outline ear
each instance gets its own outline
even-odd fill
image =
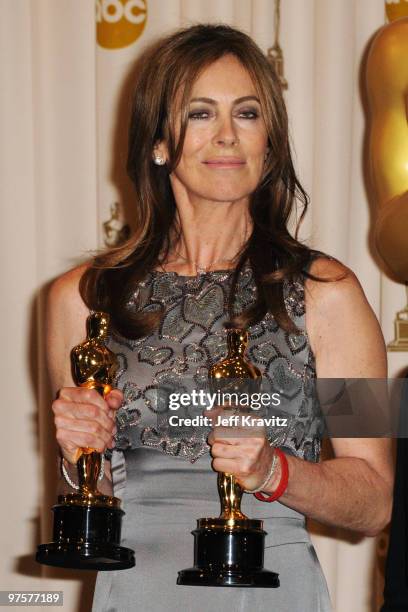
[[[164,159],[166,163],[169,157],[167,147],[164,142],[165,141],[157,141],[154,146],[152,156],[154,160],[155,157],[159,157],[163,159]]]

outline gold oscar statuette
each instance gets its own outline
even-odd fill
[[[54,566],[81,569],[114,570],[132,568],[135,564],[133,550],[120,546],[122,517],[124,513],[120,506],[121,502],[118,498],[102,494],[98,491],[97,484],[101,468],[102,458],[100,453],[91,448],[84,448],[79,451],[77,463],[78,481],[78,491],[58,496],[58,504],[53,507],[54,517],[53,542],[38,546],[36,560],[41,563]],[[108,332],[109,316],[101,312],[94,312],[87,318],[87,339],[71,350],[71,359],[73,378],[78,386],[94,389],[104,397],[108,394],[112,387],[117,369],[117,357],[105,344]]]
[[[215,518],[201,518],[197,520],[197,528],[192,532],[194,536],[194,567],[179,571],[176,584],[194,586],[233,586],[275,588],[280,585],[278,574],[263,568],[265,533],[262,520],[248,518],[241,510],[241,502],[243,490],[232,474],[218,473],[218,489],[221,505],[221,515]],[[223,388],[224,392],[241,392],[260,387],[261,373],[244,355],[248,342],[248,333],[241,329],[229,328],[227,332],[228,356],[209,368],[209,381],[212,390]]]

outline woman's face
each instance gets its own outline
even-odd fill
[[[181,159],[170,177],[175,196],[185,191],[190,198],[197,197],[214,201],[234,201],[246,198],[255,190],[262,176],[268,144],[267,132],[262,116],[260,103],[254,85],[248,72],[233,55],[227,55],[213,63],[202,72],[193,86],[189,103],[189,119]],[[176,116],[176,142],[178,137],[181,116]],[[165,146],[161,150],[166,160],[168,156]]]

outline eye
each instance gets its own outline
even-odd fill
[[[201,119],[205,119],[208,118],[210,113],[208,111],[202,110],[198,110],[196,111],[191,111],[189,114],[189,119],[197,120]]]
[[[259,114],[257,110],[255,109],[251,109],[247,110],[242,110],[238,112],[238,113],[240,117],[242,116],[247,119],[257,119],[259,116]]]

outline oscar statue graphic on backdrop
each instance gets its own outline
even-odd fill
[[[192,532],[194,536],[194,567],[179,571],[177,581],[178,585],[202,586],[280,587],[278,574],[263,568],[265,533],[262,520],[248,518],[241,510],[241,501],[243,490],[232,474],[218,473],[218,488],[221,504],[221,515],[216,518],[201,518],[197,520],[197,528]],[[241,393],[259,389],[261,378],[260,371],[244,357],[248,341],[248,333],[241,329],[227,329],[228,355],[209,369],[209,378],[211,390],[215,392],[219,391]]]
[[[408,132],[407,119],[408,59],[408,11],[405,2],[405,16],[382,28],[375,37],[370,47],[367,59],[367,89],[369,105],[369,166],[371,182],[374,189],[377,207],[375,223],[375,238],[378,251],[395,278],[402,282],[408,282],[407,234],[408,228]],[[386,10],[398,11],[401,15],[404,6],[390,6]]]
[[[120,500],[115,497],[101,494],[97,488],[98,478],[103,468],[103,461],[100,453],[91,448],[83,448],[77,462],[78,478],[77,492],[64,494],[58,497],[58,504],[53,507],[54,517],[53,542],[39,546],[36,557],[37,561],[44,564],[61,567],[83,569],[110,570],[126,569],[135,566],[133,550],[120,546],[122,511],[120,507]],[[109,319],[108,315],[96,311],[87,318],[87,340],[71,350],[71,357],[73,378],[77,385],[97,390],[103,397],[111,390],[117,368],[117,357],[105,345],[107,335]]]
[[[389,23],[379,30],[372,41],[368,54],[366,68],[367,90],[369,106],[368,145],[370,179],[375,196],[376,212],[374,222],[376,247],[387,267],[387,272],[393,279],[405,284],[407,301],[397,313],[394,321],[395,337],[387,346],[388,351],[408,352],[408,251],[407,246],[408,224],[408,124],[407,120],[408,64],[408,2],[404,0],[386,0],[385,7]],[[381,612],[408,609],[408,580],[407,497],[408,449],[407,440],[403,434],[397,440],[396,465],[393,510],[388,542],[388,531],[383,531],[378,539],[376,567],[385,570],[384,589],[379,589],[378,600],[385,596]],[[401,432],[406,431],[407,423],[407,395],[405,379],[405,392],[402,392],[399,424]],[[395,362],[391,356],[390,369]],[[378,583],[382,584],[383,575]]]

